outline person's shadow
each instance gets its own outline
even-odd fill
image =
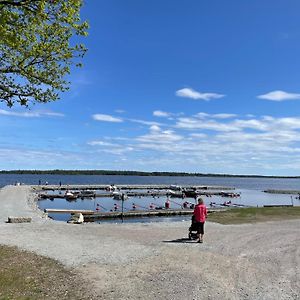
[[[178,238],[180,239],[170,240],[162,241],[165,243],[195,243],[195,240],[194,239],[184,238]]]

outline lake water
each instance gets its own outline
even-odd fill
[[[300,179],[263,178],[220,177],[196,177],[154,176],[131,176],[109,175],[38,175],[24,174],[20,175],[16,174],[0,174],[0,187],[17,182],[20,182],[26,184],[38,184],[40,179],[44,184],[46,181],[50,184],[57,184],[61,181],[64,184],[163,184],[194,185],[213,185],[234,187],[238,189],[260,190],[271,189],[277,189],[300,190]]]
[[[40,179],[42,183],[57,184],[60,182],[63,184],[115,184],[151,184],[184,185],[205,185],[231,187],[235,188],[235,192],[241,193],[241,197],[231,200],[236,203],[251,206],[258,206],[280,204],[289,204],[300,205],[300,201],[294,195],[280,194],[269,194],[261,191],[268,189],[293,190],[300,190],[300,179],[262,178],[218,177],[193,177],[153,176],[134,176],[104,175],[31,175],[25,174],[21,175],[13,174],[0,174],[0,187],[18,182],[26,184],[38,184]],[[75,201],[69,202],[63,199],[45,200],[39,201],[39,207],[42,209],[50,208],[81,209],[104,211],[109,211],[113,209],[116,204],[120,210],[120,202],[111,198],[82,199],[78,199]],[[134,202],[138,209],[149,209],[149,205],[152,203],[157,206],[163,206],[167,197],[151,198],[153,197],[134,197],[125,201],[124,210],[131,210]],[[204,198],[207,205],[211,202],[221,203],[230,199],[216,196]],[[179,208],[184,200],[175,198],[171,198],[171,208]],[[65,221],[69,219],[70,215],[57,214],[49,215],[57,220]],[[148,217],[147,219],[137,219],[140,221],[149,221]],[[159,218],[159,220],[165,220],[167,218]],[[168,218],[168,220],[173,220],[173,218]],[[152,218],[152,221],[158,220]],[[131,222],[138,220],[130,220]],[[195,200],[190,199],[191,202]]]

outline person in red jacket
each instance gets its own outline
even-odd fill
[[[203,243],[204,229],[204,224],[206,220],[207,214],[207,209],[202,198],[199,198],[198,200],[198,204],[195,206],[194,211],[194,215],[196,224],[198,239],[197,243]]]

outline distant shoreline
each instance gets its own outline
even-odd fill
[[[1,170],[0,174],[30,174],[37,175],[41,174],[54,175],[111,175],[134,176],[162,176],[185,177],[226,177],[231,178],[229,177],[236,178],[262,178],[295,179],[300,179],[300,176],[283,176],[261,175],[251,175],[229,174],[211,174],[199,173],[177,172],[163,172],[165,171],[157,172],[130,171],[101,170],[62,170],[57,169],[53,170]]]

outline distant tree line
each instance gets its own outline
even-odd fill
[[[138,176],[176,176],[181,177],[185,176],[204,177],[239,177],[244,178],[242,177],[249,178],[300,178],[300,176],[275,176],[253,175],[248,175],[226,174],[221,174],[199,173],[177,172],[163,172],[165,171],[157,172],[145,172],[141,171],[115,170],[62,170],[56,169],[54,170],[1,170],[0,174],[35,174],[58,175],[122,175],[127,176],[125,175]]]

